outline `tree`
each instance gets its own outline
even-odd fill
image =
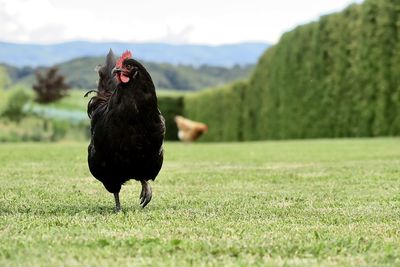
[[[53,102],[59,100],[65,96],[66,96],[68,91],[70,87],[65,83],[65,77],[58,73],[58,67],[52,67],[44,73],[37,72],[36,74],[37,84],[33,85],[33,89],[37,95],[35,101],[41,103],[48,103]]]

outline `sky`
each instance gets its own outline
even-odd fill
[[[282,34],[298,25],[317,20],[320,16],[341,10],[353,3],[359,3],[363,0],[231,0],[106,0],[89,1],[81,0],[0,0],[0,41],[23,43],[56,43],[77,40],[103,41],[142,42],[164,42],[181,44],[185,43],[214,45],[232,43],[259,41],[272,44],[277,42]]]

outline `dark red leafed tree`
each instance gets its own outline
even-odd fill
[[[50,103],[59,100],[68,94],[68,90],[71,88],[65,82],[65,77],[58,73],[58,67],[53,67],[42,73],[37,71],[36,74],[37,84],[33,85],[33,89],[36,93],[36,97],[35,101],[41,103]]]

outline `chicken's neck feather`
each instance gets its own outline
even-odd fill
[[[117,88],[114,92],[110,100],[109,105],[109,109],[117,109],[121,112],[138,113],[158,112],[157,100],[154,88],[150,88],[139,83],[132,86],[132,84],[119,84]]]

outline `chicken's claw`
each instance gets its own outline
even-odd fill
[[[142,207],[143,208],[151,201],[152,197],[152,190],[150,184],[146,181],[141,181],[142,186],[142,190],[140,196],[140,204]]]

